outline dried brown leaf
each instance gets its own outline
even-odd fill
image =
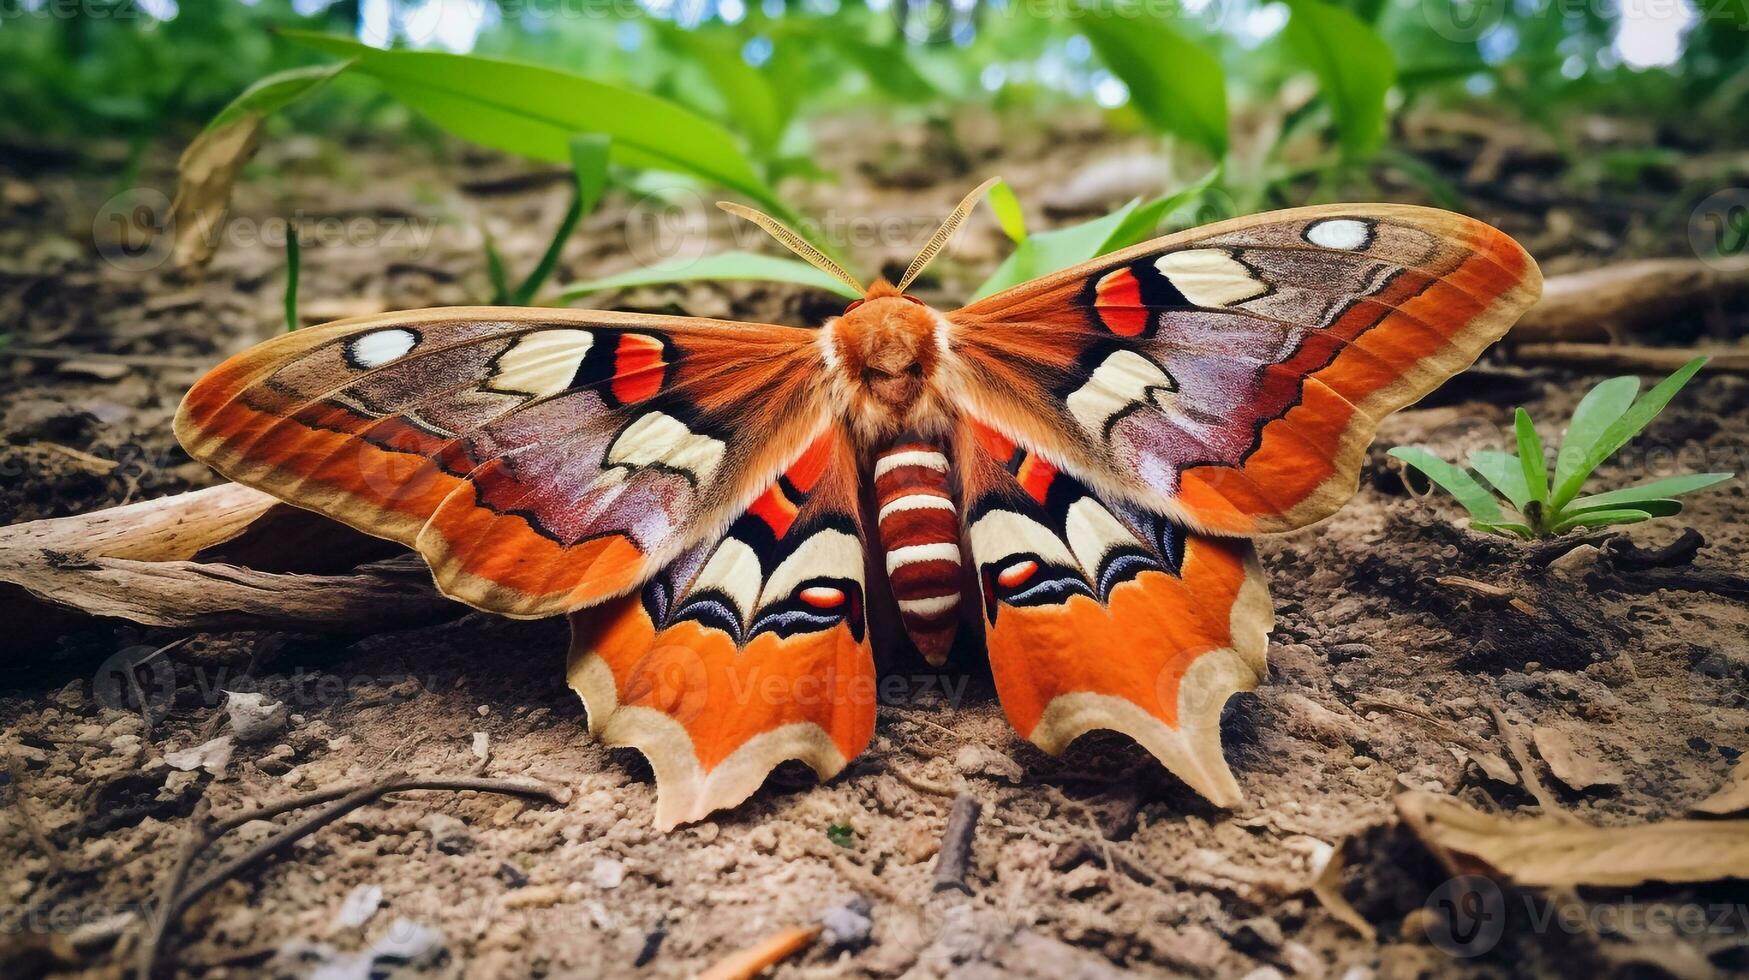
[[[1552,774],[1565,785],[1578,792],[1591,787],[1619,785],[1623,779],[1621,772],[1613,766],[1600,761],[1590,752],[1581,752],[1576,749],[1569,734],[1561,729],[1545,726],[1536,726],[1532,733],[1534,743],[1539,754],[1548,765]]]
[[[209,262],[219,242],[217,227],[228,207],[232,189],[242,169],[259,146],[263,117],[257,112],[243,112],[230,121],[203,131],[186,149],[180,158],[178,190],[172,208],[174,242],[172,256],[178,269],[201,268]]]
[[[1738,762],[1721,786],[1711,796],[1691,806],[1691,812],[1719,816],[1726,816],[1749,811],[1749,758]]]
[[[1694,882],[1749,877],[1749,821],[1671,821],[1616,827],[1597,827],[1549,817],[1510,818],[1483,813],[1444,794],[1414,791],[1396,797],[1400,817],[1453,874],[1484,874],[1521,885],[1543,887],[1628,887],[1651,881]]]
[[[1332,916],[1350,927],[1369,944],[1377,941],[1377,931],[1341,893],[1341,878],[1346,862],[1344,851],[1347,842],[1342,842],[1330,850],[1327,860],[1317,871],[1308,889],[1320,903]]]

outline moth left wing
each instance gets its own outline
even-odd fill
[[[1535,264],[1511,238],[1476,220],[1428,208],[1378,204],[1311,207],[1236,219],[1151,241],[989,297],[947,315],[945,370],[955,395],[971,414],[1075,473],[1107,495],[1156,510],[1202,531],[1238,535],[1290,530],[1329,515],[1353,493],[1364,451],[1382,417],[1416,400],[1474,361],[1539,296],[1541,279]]]
[[[828,779],[866,746],[874,727],[875,678],[868,636],[864,535],[857,512],[857,464],[848,443],[835,427],[820,436],[726,532],[694,546],[667,565],[636,593],[573,615],[568,680],[587,704],[590,729],[609,744],[636,747],[651,761],[657,783],[656,825],[664,829],[740,803],[785,759],[799,759]]]
[[[480,608],[512,616],[539,617],[591,605],[634,589],[687,547],[714,535],[745,510],[829,423],[814,331],[692,318],[557,309],[448,308],[355,319],[284,334],[225,361],[195,385],[177,413],[176,434],[190,454],[232,479],[420,551],[444,593]]]
[[[1231,694],[1253,688],[1265,672],[1267,639],[1274,617],[1267,586],[1250,540],[1199,535],[1157,513],[1112,501],[994,430],[973,422],[963,426],[956,441],[957,468],[964,490],[966,535],[980,585],[988,653],[1001,704],[1017,731],[1049,753],[1057,754],[1078,736],[1093,729],[1115,730],[1131,736],[1183,781],[1220,806],[1235,805],[1241,793],[1221,751],[1221,710]]]

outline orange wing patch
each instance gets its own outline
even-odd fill
[[[1239,803],[1241,793],[1222,754],[1219,725],[1222,707],[1233,693],[1253,688],[1265,672],[1265,652],[1273,615],[1266,585],[1250,542],[1197,535],[1153,513],[1111,504],[1065,473],[1021,483],[1031,455],[1024,450],[1006,465],[985,450],[995,441],[974,431],[962,440],[962,471],[971,501],[966,530],[982,587],[988,652],[1002,706],[1017,730],[1047,752],[1058,754],[1080,735],[1099,727],[1129,734],[1187,784],[1221,806]]]
[[[836,774],[865,747],[873,732],[876,685],[867,631],[863,535],[855,510],[855,461],[846,441],[835,430],[821,437],[778,481],[783,501],[800,504],[792,515],[767,500],[736,521],[722,538],[693,548],[652,578],[639,593],[573,615],[569,681],[588,706],[590,730],[609,744],[636,747],[651,761],[657,783],[656,824],[665,829],[737,804],[753,793],[777,763],[798,758],[824,779]]]

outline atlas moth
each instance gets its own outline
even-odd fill
[[[1251,538],[1300,528],[1334,512],[1355,491],[1364,452],[1380,420],[1470,365],[1540,294],[1540,272],[1522,247],[1492,226],[1441,210],[1385,204],[1317,206],[1238,218],[1143,243],[948,311],[924,303],[907,290],[974,208],[987,182],[958,205],[897,283],[863,284],[769,216],[726,204],[862,297],[815,328],[570,309],[441,308],[352,319],[279,336],[229,359],[193,386],[175,420],[184,447],[228,477],[420,552],[445,595],[511,617],[570,616],[568,675],[597,738],[645,753],[657,778],[656,824],[665,829],[743,802],[781,760],[799,760],[829,779],[866,747],[876,726],[875,646],[910,646],[938,666],[954,648],[985,651],[1004,712],[1020,734],[1051,754],[1093,728],[1128,734],[1187,785],[1222,807],[1242,798],[1219,741],[1222,705],[1261,679],[1274,611]]]

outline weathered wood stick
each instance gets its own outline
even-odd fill
[[[1693,348],[1636,346],[1595,343],[1562,342],[1521,344],[1512,351],[1513,361],[1526,364],[1545,364],[1640,373],[1669,373],[1698,356],[1710,356],[1704,371],[1749,375],[1749,350],[1710,350]]]
[[[971,895],[971,888],[965,880],[972,854],[972,845],[981,808],[980,802],[971,794],[961,794],[954,800],[940,845],[935,872],[934,891],[958,890]]]
[[[1703,262],[1695,259],[1652,259],[1613,264],[1580,272],[1550,277],[1545,281],[1542,299],[1526,312],[1508,336],[1510,342],[1605,341],[1624,329],[1667,321],[1671,314],[1749,296],[1749,255]]]

